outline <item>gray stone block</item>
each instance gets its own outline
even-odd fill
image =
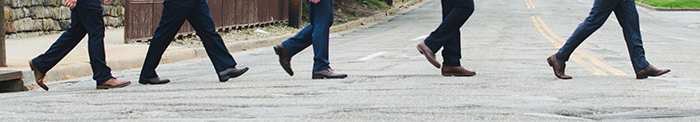
[[[12,25],[13,22],[6,22],[4,26],[5,26],[6,32],[7,33],[11,33],[15,32],[15,30]]]
[[[63,0],[46,0],[49,1],[47,5],[50,5],[55,7],[60,6],[63,4]]]
[[[52,10],[50,10],[54,7],[35,6],[29,9],[31,14],[31,17],[35,19],[50,18],[52,17]]]
[[[17,8],[30,6],[32,2],[32,0],[6,0],[6,2],[9,1],[9,4],[5,4],[13,8]]]
[[[123,10],[116,6],[106,5],[101,6],[103,7],[103,15],[106,16],[114,16],[112,17],[120,16],[120,14],[121,14]]]
[[[33,20],[30,18],[23,18],[25,19],[20,19],[16,21],[13,22],[12,25],[14,29],[16,32],[29,31],[33,31],[40,30],[42,27],[42,22],[39,20]]]
[[[105,24],[108,26],[114,27],[118,27],[123,26],[123,19],[120,17],[110,17],[106,16],[105,18],[104,16]]]
[[[55,30],[60,30],[61,28],[59,22],[51,19],[43,19],[42,22],[42,30],[46,31]]]
[[[25,8],[15,8],[17,9],[7,8],[6,6],[5,15],[5,19],[9,21],[12,21],[17,20],[22,18],[26,18],[29,17],[30,13],[31,13],[29,9]]]
[[[71,26],[71,20],[60,20],[59,22],[60,26],[60,30],[68,30]]]
[[[70,19],[71,15],[71,13],[70,8],[69,8],[65,6],[59,6],[61,7],[57,7],[53,9],[52,10],[52,15],[53,13],[52,17],[55,19],[60,20]]]

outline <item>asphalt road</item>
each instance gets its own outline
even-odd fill
[[[662,13],[639,8],[642,32],[647,59],[656,67],[673,69],[668,75],[641,80],[635,78],[620,27],[613,15],[605,25],[580,46],[575,56],[581,60],[568,62],[567,73],[575,78],[568,80],[557,79],[545,61],[587,16],[593,0],[476,0],[476,12],[462,28],[462,63],[466,68],[476,71],[478,75],[471,77],[443,77],[414,47],[439,25],[441,17],[439,0],[426,1],[385,20],[331,35],[330,52],[331,65],[336,71],[350,74],[347,79],[311,80],[312,58],[312,49],[308,48],[293,58],[292,67],[295,71],[295,76],[289,77],[277,63],[277,57],[271,47],[233,53],[240,67],[245,66],[252,68],[248,73],[227,82],[218,82],[213,68],[208,58],[190,60],[162,65],[157,70],[162,78],[170,78],[173,82],[163,85],[137,85],[138,69],[114,72],[115,76],[123,80],[130,80],[136,83],[124,88],[107,90],[94,90],[96,83],[87,77],[63,81],[51,82],[49,92],[39,90],[0,94],[0,121],[224,121],[241,120],[264,121],[591,121],[596,120],[619,121],[700,121],[700,76],[698,64],[700,49],[700,29],[688,27],[695,22],[672,18],[670,14],[688,14],[697,15],[697,12],[679,13]]]

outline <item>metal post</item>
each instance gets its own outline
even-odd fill
[[[0,67],[7,67],[6,61],[7,57],[6,58],[5,33],[5,28],[4,3],[5,3],[4,0],[0,0]]]
[[[300,3],[304,0],[290,0],[289,5],[289,26],[291,26],[297,28],[301,27],[300,24],[301,26],[302,7],[302,3]]]

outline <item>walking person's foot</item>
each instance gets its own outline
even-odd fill
[[[277,45],[273,47],[275,51],[275,53],[279,56],[279,60],[280,64],[287,73],[291,76],[295,75],[294,74],[293,69],[292,71],[290,63],[291,59],[291,56],[287,51],[284,45],[280,43],[280,44]]]
[[[49,90],[48,86],[43,82],[43,80],[45,76],[45,74],[41,73],[36,67],[33,63],[32,60],[29,60],[29,65],[35,76],[35,80],[38,86],[39,86],[47,91]]]
[[[556,59],[556,55],[557,54],[553,55],[548,58],[547,59],[548,64],[553,68],[555,76],[561,79],[571,79],[572,77],[568,75],[565,74],[565,69],[566,65],[565,63],[561,63]]]
[[[234,67],[229,67],[223,71],[218,73],[218,75],[220,82],[225,82],[229,80],[231,78],[235,78],[242,75],[243,74],[249,70],[249,68],[247,67],[243,67],[245,68],[238,69]]]
[[[437,68],[440,68],[441,66],[441,64],[437,61],[435,57],[435,53],[431,51],[431,49],[424,43],[426,42],[422,42],[417,45],[417,47],[418,51],[426,57],[429,62]]]
[[[644,79],[649,77],[647,76],[659,76],[667,73],[670,72],[670,69],[658,69],[651,65],[648,66],[648,67],[641,70],[637,72],[636,73],[637,79]]]
[[[348,76],[347,74],[334,72],[335,71],[330,68],[328,68],[328,69],[320,71],[314,72],[312,74],[312,79],[339,79],[346,78]]]
[[[152,78],[148,78],[140,77],[139,82],[141,84],[145,84],[143,85],[150,84],[154,85],[161,84],[165,84],[170,82],[170,80],[168,79],[162,79],[158,77]]]
[[[113,78],[104,83],[98,86],[97,85],[97,89],[104,89],[117,88],[121,88],[127,86],[131,84],[131,81],[120,81],[115,78]]]
[[[476,75],[476,72],[468,70],[461,66],[443,66],[441,70],[443,76],[472,76]]]

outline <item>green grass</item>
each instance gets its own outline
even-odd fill
[[[638,0],[636,1],[641,2],[655,7],[666,8],[700,8],[700,0]]]
[[[356,1],[367,5],[371,5],[373,4],[381,8],[386,8],[390,7],[386,5],[385,4],[378,0],[356,0]]]

